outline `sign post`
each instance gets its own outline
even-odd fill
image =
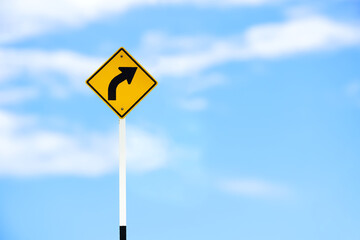
[[[120,239],[122,240],[126,240],[126,122],[125,118],[123,119],[119,119],[119,147],[120,151],[119,156],[119,211]]]
[[[120,118],[119,121],[119,192],[119,222],[120,240],[126,240],[126,123],[125,118],[130,111],[157,85],[157,81],[123,48],[121,48],[116,52],[85,82]]]

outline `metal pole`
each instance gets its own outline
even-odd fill
[[[124,119],[120,119],[119,124],[119,136],[120,136],[119,140],[120,148],[119,169],[119,222],[120,240],[126,240],[126,124],[125,117]]]

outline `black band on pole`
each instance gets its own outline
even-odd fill
[[[120,240],[126,240],[126,226],[120,226]]]

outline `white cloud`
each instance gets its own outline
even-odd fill
[[[75,27],[82,26],[90,22],[124,12],[132,8],[142,6],[165,5],[194,5],[207,7],[216,6],[241,6],[245,5],[252,6],[257,6],[268,3],[274,2],[277,0],[225,0],[221,1],[211,0],[120,0],[77,0],[73,1],[69,0],[34,0],[30,1],[24,0],[13,0],[9,1],[2,1],[0,7],[0,21],[2,25],[0,29],[0,43],[10,42],[54,30],[57,30],[62,27]]]
[[[250,29],[245,35],[245,46],[244,57],[253,57],[270,58],[310,51],[326,49],[332,49],[349,45],[360,44],[360,29],[358,26],[341,23],[319,16],[314,16],[310,17],[302,18],[292,20],[284,24],[268,24]]]
[[[16,104],[35,98],[39,95],[39,92],[32,88],[9,88],[11,89],[0,90],[0,105],[9,105]]]
[[[205,91],[205,90],[220,86],[226,83],[226,79],[223,75],[214,73],[215,74],[210,74],[198,76],[193,78],[190,78],[188,83],[187,84],[187,92],[190,94]]]
[[[140,173],[148,171],[156,170],[165,166],[169,164],[170,159],[174,157],[173,153],[174,151],[173,147],[169,139],[165,135],[155,134],[134,127],[130,127],[128,131],[127,143],[128,149],[128,156],[129,160],[128,167],[131,171]]]
[[[11,176],[59,175],[59,174],[92,176],[117,171],[118,165],[118,138],[117,134],[111,133],[106,134],[90,133],[67,133],[51,130],[43,129],[38,118],[13,114],[5,111],[0,111],[0,175]],[[151,133],[135,126],[128,127],[128,171],[135,173],[143,173],[167,167],[174,159],[178,158],[178,150],[186,152],[186,148],[178,146],[172,142],[164,135],[156,133]]]
[[[319,11],[315,5],[296,5],[285,10],[286,15],[292,18],[302,18],[306,16],[312,16],[317,14],[315,13]]]
[[[323,16],[314,15],[302,17],[292,18],[287,21],[279,23],[263,24],[251,27],[242,34],[221,38],[198,36],[200,37],[171,37],[161,34],[151,34],[150,37],[145,37],[143,49],[152,49],[158,53],[158,57],[151,60],[147,60],[149,67],[154,74],[158,76],[187,76],[197,74],[215,66],[232,61],[244,61],[250,59],[270,59],[283,57],[301,53],[335,49],[345,47],[352,46],[360,44],[360,29],[358,25],[349,23],[339,22]],[[179,51],[174,53],[171,51],[177,47]],[[154,53],[148,56],[157,56]],[[174,46],[170,45],[174,42]]]
[[[62,174],[97,175],[110,171],[116,165],[116,151],[111,147],[116,139],[110,136],[101,136],[94,134],[89,134],[88,136],[74,135],[69,135],[61,132],[45,130],[39,127],[39,120],[34,117],[28,117],[1,111],[0,116],[1,123],[0,130],[0,175],[17,175],[21,176],[25,175]]]
[[[226,63],[236,61],[245,61],[251,59],[271,59],[284,57],[302,53],[333,49],[352,46],[360,44],[360,28],[356,25],[334,21],[326,17],[314,15],[291,19],[285,22],[259,25],[251,27],[242,34],[222,38],[199,36],[171,37],[158,33],[146,34],[139,50],[143,51],[144,60],[140,62],[159,80],[171,77],[182,80],[180,85],[185,93],[190,94],[221,85],[225,82],[223,77],[215,73],[209,74],[207,70]],[[21,80],[19,76],[27,75],[26,81],[30,81],[33,88],[45,87],[47,91],[41,91],[42,93],[50,91],[50,95],[62,96],[75,91],[88,91],[84,82],[107,58],[90,56],[69,51],[61,50],[51,52],[33,49],[22,50],[18,49],[0,49],[0,83],[5,84],[11,79]],[[204,102],[196,105],[205,106]]]
[[[9,42],[49,31],[58,29],[59,27],[78,26],[82,25],[111,13],[119,12],[127,10],[130,6],[135,5],[140,1],[117,1],[113,0],[107,1],[92,0],[82,1],[56,0],[58,1],[35,0],[31,1],[21,0],[14,0],[10,1],[3,1],[0,10],[1,21],[3,24],[2,30],[0,34],[0,42]]]
[[[208,103],[207,99],[198,97],[196,98],[189,98],[180,100],[179,103],[180,107],[186,110],[191,111],[200,111],[204,110],[208,107]]]
[[[271,198],[286,197],[290,192],[288,188],[282,185],[258,179],[254,179],[248,178],[250,179],[233,179],[221,180],[218,184],[219,189],[228,193],[237,195],[250,197]]]
[[[353,82],[349,82],[345,87],[345,93],[347,97],[353,101],[356,105],[360,106],[360,81],[351,81]]]
[[[14,78],[26,74],[31,77],[27,81],[31,81],[32,87],[37,86],[46,86],[52,93],[57,95],[62,94],[75,90],[79,91],[86,89],[84,82],[105,60],[100,58],[90,57],[69,51],[63,51],[65,50],[50,52],[32,49],[30,50],[8,49],[0,49],[0,83],[4,84]]]
[[[358,81],[354,81],[346,85],[346,94],[350,97],[355,97],[360,95],[360,82]]]

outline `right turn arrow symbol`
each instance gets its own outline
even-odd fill
[[[128,84],[131,84],[132,81],[134,76],[137,69],[137,67],[121,67],[117,68],[121,71],[121,74],[118,75],[113,78],[110,83],[108,89],[108,100],[116,100],[116,90],[118,85],[122,82],[126,80],[127,80]]]

